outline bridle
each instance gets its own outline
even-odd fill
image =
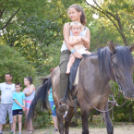
[[[118,87],[118,95],[117,102],[119,99],[120,95],[123,91],[120,83],[118,79],[114,70],[113,68],[112,70],[115,82],[117,83]],[[118,105],[118,107],[122,107],[128,100],[127,99],[120,105]],[[111,58],[111,63],[112,61],[112,60],[115,56],[117,54],[114,54]],[[114,66],[112,62],[112,68]],[[133,77],[132,80],[133,82]],[[133,73],[134,73],[134,72],[133,71]]]
[[[114,64],[112,62],[112,69],[113,77],[115,78],[113,78],[115,81],[117,83],[119,92],[122,92],[122,88],[120,82],[119,82],[115,72],[113,68],[114,68]],[[115,56],[117,54],[114,54],[111,58],[111,63],[112,61],[112,60]]]

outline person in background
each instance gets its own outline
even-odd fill
[[[52,116],[54,124],[55,129],[54,130],[55,132],[58,131],[57,118],[56,109],[53,97],[53,95],[52,86],[48,92],[48,98],[51,110],[52,114]],[[51,71],[49,72],[52,72],[54,68],[53,68],[49,70]]]
[[[33,83],[33,81],[32,77],[28,76],[30,77],[25,77],[24,79],[24,83],[26,87],[26,89],[25,87],[23,91],[26,97],[25,100],[25,116],[26,118],[29,111],[30,107],[30,106],[34,97],[35,93],[35,86],[31,83]],[[31,119],[27,125],[28,132],[26,133],[30,134],[33,133],[33,126],[32,121]],[[26,121],[25,122],[26,124]]]
[[[22,84],[18,82],[18,83],[15,84],[16,92],[13,93],[13,97],[14,103],[12,108],[13,112],[13,134],[15,134],[16,126],[17,118],[17,114],[18,116],[18,122],[19,130],[19,134],[21,134],[22,124],[22,115],[24,110],[25,112],[25,94],[22,92],[19,91],[22,89]]]
[[[48,97],[51,110],[52,114],[52,116],[54,124],[55,129],[54,130],[55,132],[58,131],[57,118],[56,109],[55,104],[53,99],[52,86],[48,92],[49,96]]]
[[[13,101],[12,96],[15,91],[15,84],[12,83],[12,74],[8,73],[6,74],[5,75],[5,81],[7,82],[1,83],[0,84],[1,97],[0,112],[0,134],[2,134],[3,124],[7,123],[6,122],[7,112],[9,116],[9,118],[10,121],[9,122],[11,126],[11,133],[13,133],[13,120],[12,111]]]

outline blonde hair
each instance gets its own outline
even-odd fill
[[[72,22],[70,24],[70,29],[72,29],[72,26],[77,25],[78,25],[81,29],[82,27],[81,23],[80,23],[76,21]]]
[[[78,12],[81,12],[80,21],[82,25],[86,25],[86,20],[85,13],[82,7],[76,4],[71,5],[68,9],[71,8],[76,8],[74,9]]]

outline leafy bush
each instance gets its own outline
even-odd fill
[[[35,68],[30,64],[29,63],[29,62],[25,60],[25,58],[21,56],[21,54],[12,48],[8,46],[4,45],[5,46],[0,45],[0,82],[4,82],[5,81],[4,77],[6,73],[11,73],[13,76],[13,81],[14,83],[19,81],[19,82],[23,83],[23,81],[24,77],[29,76],[30,76],[34,77],[36,72]]]
[[[123,122],[134,121],[133,111],[134,109],[133,105],[133,101],[132,100],[128,100],[122,107],[116,107],[116,105],[113,109],[113,110],[110,111],[110,114],[113,121],[118,122]],[[121,92],[120,96],[118,100],[118,87],[117,83],[114,82],[111,84],[114,95],[115,98],[118,104],[121,105],[124,103],[125,99],[122,93]],[[134,79],[134,76],[133,77]]]
[[[19,81],[19,82],[23,83],[23,81],[24,77],[29,76],[35,77],[36,71],[34,67],[27,61],[26,61],[24,57],[21,56],[21,54],[12,48],[8,46],[4,45],[5,46],[0,45],[0,83],[5,81],[5,79],[4,77],[6,73],[11,73],[13,76],[13,81],[14,83]],[[36,128],[40,128],[52,124],[51,112],[50,110],[46,111],[42,111],[37,105],[37,107],[35,111],[33,122],[34,127]],[[37,81],[38,78],[34,80],[34,83],[35,85],[40,83],[40,81]],[[25,116],[23,116],[23,120],[22,121],[24,126],[24,124]],[[7,117],[7,121],[8,123],[8,119]]]

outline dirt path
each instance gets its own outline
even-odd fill
[[[134,125],[130,124],[129,126],[129,124],[125,125],[125,123],[123,126],[123,124],[119,126],[114,126],[114,134],[134,134]],[[59,134],[58,132],[54,132],[53,127],[49,127],[51,128],[39,129],[34,131],[34,134]],[[106,129],[105,127],[98,128],[94,127],[89,127],[90,133],[91,134],[107,134]],[[77,128],[70,128],[70,130],[69,134],[81,134],[82,131],[80,127],[75,127]],[[9,131],[5,130],[7,131],[3,131],[4,134],[9,134]],[[23,131],[22,134],[25,134],[25,131]]]

